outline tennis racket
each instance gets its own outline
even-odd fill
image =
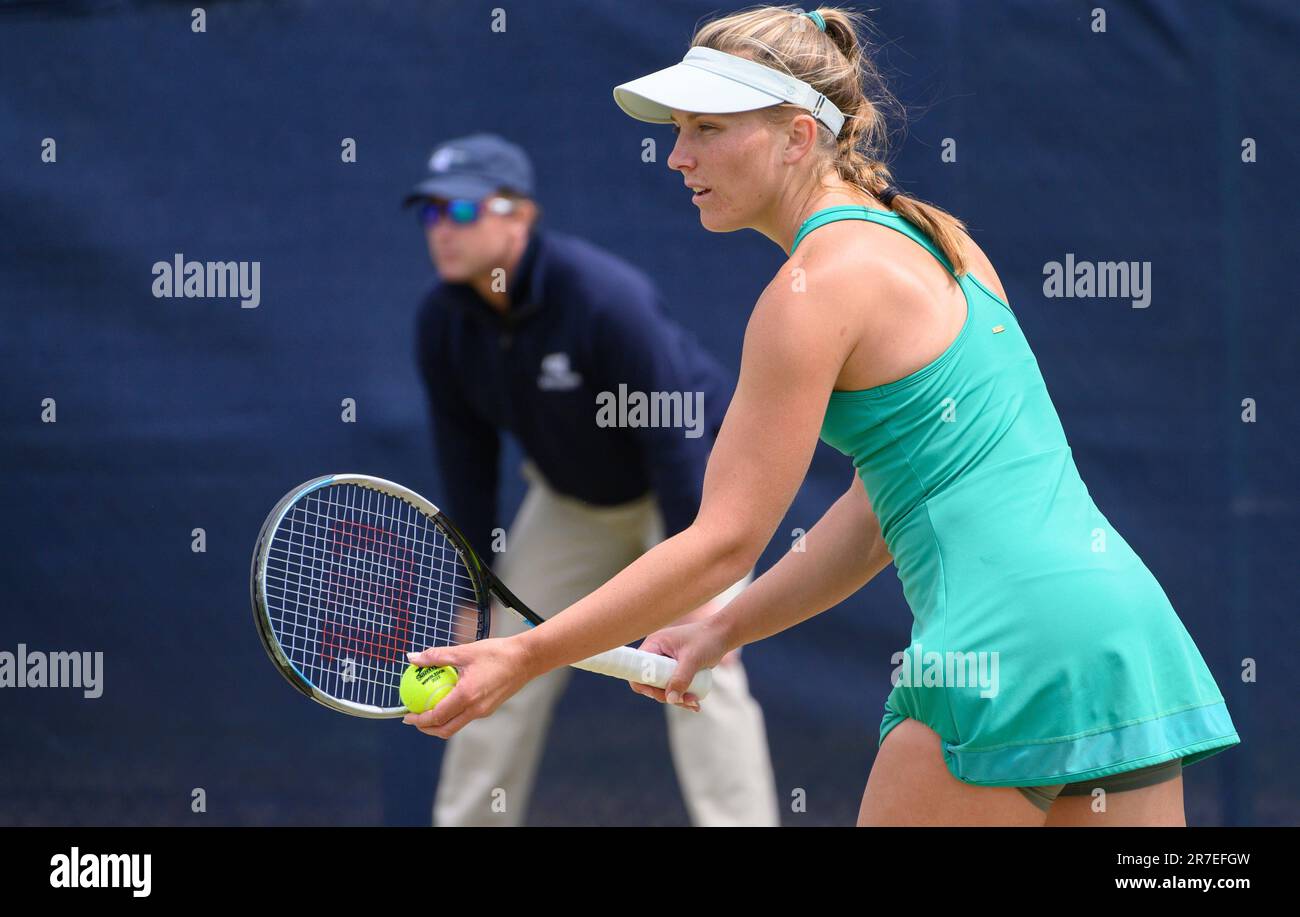
[[[509,591],[479,558],[443,512],[421,496],[393,482],[357,473],[318,476],[291,491],[277,503],[263,524],[252,559],[251,594],[257,633],[276,668],[298,691],[337,711],[366,718],[398,718],[409,712],[399,698],[399,682],[409,663],[406,653],[482,639],[490,632],[492,596],[535,627],[544,620]],[[677,665],[675,660],[624,646],[573,664],[580,669],[663,688]],[[711,688],[711,671],[701,670],[687,690],[702,700]]]

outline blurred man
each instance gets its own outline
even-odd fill
[[[407,204],[417,204],[440,282],[429,293],[418,316],[418,357],[427,389],[444,503],[474,548],[488,558],[496,550],[495,573],[545,618],[555,615],[603,583],[655,544],[688,526],[698,510],[706,460],[734,386],[716,362],[689,335],[662,314],[653,283],[629,263],[579,238],[539,229],[531,163],[523,150],[493,134],[477,134],[443,143],[429,158],[429,175],[408,194]],[[763,719],[738,657],[729,657],[714,671],[714,685],[699,713],[665,705],[672,758],[694,825],[777,825],[779,818]],[[522,825],[552,711],[572,671],[565,668],[537,679],[494,713],[464,729],[448,742],[434,806],[436,825]],[[522,470],[530,486],[508,533],[497,532],[498,459],[502,432],[513,434],[526,456]],[[511,634],[526,626],[510,611],[493,612],[492,636]],[[651,415],[627,408],[658,394],[677,407]],[[749,576],[685,620],[712,613],[742,590]]]

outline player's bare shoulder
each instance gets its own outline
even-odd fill
[[[871,319],[872,307],[906,300],[914,291],[910,289],[907,273],[900,263],[898,241],[908,241],[893,230],[862,221],[846,220],[826,225],[806,238],[769,284],[767,292],[787,291],[824,325],[834,325],[841,333],[856,336]]]
[[[789,356],[795,351],[824,365],[839,366],[863,333],[863,301],[871,301],[881,281],[871,268],[879,256],[868,256],[866,262],[856,255],[846,255],[826,246],[804,244],[780,267],[759,296],[746,328],[745,347],[762,347]]]

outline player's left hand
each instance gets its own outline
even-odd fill
[[[459,674],[458,682],[448,695],[430,710],[417,714],[407,714],[401,722],[415,726],[425,734],[447,739],[473,720],[489,715],[525,685],[530,678],[525,656],[516,639],[508,637],[485,639],[461,645],[430,648],[420,652],[407,654],[410,662],[420,666],[455,666]]]
[[[649,635],[639,647],[644,651],[675,659],[678,663],[666,688],[628,681],[633,692],[700,713],[700,700],[694,695],[685,691],[699,669],[715,667],[729,654],[723,636],[707,617],[690,623],[671,626]]]
[[[694,623],[705,619],[720,611],[726,604],[716,598],[709,601],[675,621],[672,626]],[[741,649],[737,648],[726,653],[717,664],[727,666],[734,666],[739,662]],[[654,696],[652,693],[645,696]]]

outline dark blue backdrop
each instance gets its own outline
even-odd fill
[[[92,701],[71,690],[1,690],[0,823],[426,823],[441,744],[397,725],[342,718],[293,694],[268,665],[250,627],[246,575],[253,538],[268,506],[291,485],[324,471],[362,470],[438,493],[410,341],[414,308],[433,276],[419,229],[396,205],[436,141],[478,130],[499,131],[533,154],[546,225],[590,238],[641,266],[660,283],[668,308],[734,370],[746,314],[783,257],[758,234],[708,235],[667,160],[671,130],[629,120],[612,102],[611,86],[680,59],[697,19],[739,5],[701,0],[561,0],[315,3],[207,3],[207,33],[190,31],[190,3],[90,3],[60,10],[24,4],[0,17],[0,481],[4,496],[2,649],[104,651],[105,694]],[[1091,494],[1164,585],[1223,689],[1244,744],[1187,771],[1191,823],[1296,823],[1300,814],[1294,782],[1297,624],[1295,351],[1300,325],[1290,291],[1297,247],[1295,94],[1300,15],[1290,2],[1107,2],[1107,32],[1091,31],[1091,2],[886,2],[874,17],[888,44],[882,60],[914,117],[894,164],[903,186],[965,218],[998,269],[1037,355]],[[756,695],[764,702],[780,791],[807,790],[808,813],[785,815],[786,824],[852,823],[872,758],[893,650],[905,645],[911,620],[892,568],[841,607],[746,652]],[[560,708],[535,795],[533,823],[686,823],[669,761],[661,710],[616,683],[579,674]],[[153,298],[151,264],[180,252],[193,259],[261,261],[262,302]],[[1042,267],[1070,253],[1080,260],[1151,261],[1154,299],[1146,310],[1119,299],[1046,299]],[[830,504],[850,479],[847,461],[824,446],[764,565]],[[511,453],[507,475],[509,507],[522,491]],[[357,423],[339,422],[341,399],[357,399]],[[192,788],[207,790],[207,814],[190,813]],[[641,161],[642,138],[658,141],[659,162]],[[357,163],[340,162],[340,142],[356,138]],[[1242,423],[1242,399],[1257,400],[1258,422]],[[43,138],[57,141],[57,163],[41,162]],[[191,552],[193,528],[206,529],[207,552]],[[1245,137],[1257,141],[1258,162],[1241,161]],[[40,420],[45,398],[57,401],[57,423]],[[956,161],[940,160],[945,137],[956,141]],[[496,6],[506,9],[506,31],[491,30]],[[798,673],[782,690],[763,675]],[[1257,682],[1241,678],[1245,660],[1257,662]]]

